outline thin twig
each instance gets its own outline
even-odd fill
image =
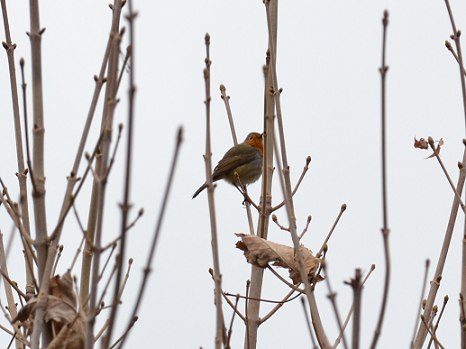
[[[234,145],[238,144],[234,123],[230,106],[229,102],[230,98],[231,97],[226,95],[226,90],[225,86],[222,84],[220,85],[221,97],[224,102],[227,113],[233,140]]]
[[[337,304],[336,301],[336,297],[337,293],[333,292],[330,282],[330,279],[328,274],[327,265],[325,261],[321,263],[323,271],[325,272],[325,275],[326,283],[328,287],[328,293],[327,297],[330,299],[332,306],[337,322],[338,327],[340,331],[343,335],[342,340],[343,338],[343,345],[345,349],[349,348],[348,347],[344,334],[340,317]]]
[[[27,105],[26,90],[26,86],[24,74],[24,66],[25,62],[23,57],[20,60],[21,76],[22,82],[21,87],[22,85],[23,107],[23,111],[25,135],[26,154],[27,164],[29,171],[33,188],[33,193],[37,193],[37,186],[31,161],[30,151],[29,138],[29,131],[27,113]]]
[[[315,349],[317,349],[317,346],[316,341],[314,337],[310,321],[308,312],[307,312],[305,304],[305,297],[300,297],[301,302],[305,317],[307,326],[308,326],[308,329],[313,347]]]
[[[440,157],[438,152],[435,147],[433,138],[429,136],[428,140],[429,144],[433,151],[450,185],[455,195],[458,200],[463,211],[464,213],[465,211],[465,206],[461,199],[461,197],[457,191],[456,190],[450,176],[449,175]]]
[[[221,282],[220,261],[218,244],[217,227],[215,209],[215,204],[214,200],[211,158],[211,137],[210,124],[211,110],[210,105],[211,101],[210,84],[211,80],[210,73],[211,60],[210,59],[210,36],[207,32],[205,36],[205,43],[206,53],[204,74],[205,90],[206,124],[206,152],[204,158],[205,158],[206,172],[206,179],[208,194],[208,200],[211,230],[212,242],[213,266],[215,277],[214,276],[215,290],[216,322],[215,349],[220,349],[222,344],[223,334],[223,326],[224,322],[222,309]]]
[[[296,183],[295,187],[292,192],[292,196],[294,196],[296,193],[309,168],[309,165],[311,161],[311,157],[309,155],[306,159],[306,164],[297,183]],[[276,206],[272,208],[272,212],[284,206],[285,205],[285,201],[282,201],[281,203]]]
[[[246,322],[246,318],[245,317],[239,310],[228,298],[226,293],[222,290],[222,293],[223,297],[231,307],[236,313],[243,321],[244,322]],[[214,276],[214,272],[212,268],[209,268],[209,273],[211,276],[213,281],[215,282]],[[244,298],[246,297],[243,297],[238,294],[234,297]],[[229,293],[228,295],[230,295]]]
[[[4,271],[0,269],[0,272],[3,277],[15,290],[18,294],[20,296],[26,300],[27,302],[28,298],[27,295],[20,290],[16,282],[11,280],[8,275],[4,273]]]
[[[425,270],[423,284],[421,293],[421,297],[416,317],[415,325],[412,339],[411,343],[411,347],[413,347],[416,333],[416,328],[417,330],[418,325],[417,321],[421,312],[422,306],[422,302],[424,298],[425,291],[427,282],[430,261],[431,260],[427,259],[425,265]]]
[[[295,290],[293,289],[288,292],[288,293],[281,301],[277,302],[277,305],[264,316],[260,319],[260,322],[261,324],[268,320],[268,319],[272,317],[272,315],[276,313],[284,304],[293,300],[299,297],[301,295],[299,294],[290,299],[290,297],[294,294]]]
[[[299,297],[299,295],[297,295],[294,297],[290,299],[288,299],[285,295],[284,299],[277,301],[278,300],[273,300],[257,298],[250,297],[249,295],[245,296],[243,296],[236,294],[232,294],[228,292],[224,292],[224,294],[225,296],[234,297],[238,296],[239,297],[246,300],[254,300],[260,302],[275,304],[281,304],[285,303],[290,302]]]
[[[17,308],[17,304],[15,301],[11,285],[9,282],[4,282],[5,296],[6,294],[8,305],[8,310],[12,319],[16,318],[18,313]],[[8,275],[8,272],[6,259],[4,246],[3,241],[3,234],[0,229],[0,267],[3,274]],[[12,325],[15,331],[15,336],[12,338],[16,337],[16,333],[19,329],[16,323]]]
[[[135,219],[134,219],[132,223],[130,223],[127,227],[127,231],[134,227],[137,222],[142,216],[144,213],[144,208],[141,208],[138,212],[138,214]]]
[[[236,181],[238,183],[236,183],[241,189],[240,191],[243,195],[245,200],[245,204],[249,203],[253,205],[259,212],[260,210],[260,209],[257,204],[254,203],[254,202],[250,197],[247,192],[246,187],[243,186],[240,180],[238,173],[235,173]],[[248,217],[250,217],[250,214],[248,214]]]
[[[324,249],[327,244],[337,225],[344,211],[346,210],[347,206],[346,204],[343,204],[341,207],[340,211],[332,227],[322,245],[319,251],[316,255],[316,258],[320,258]]]
[[[52,274],[50,275],[54,276],[60,259],[61,258],[61,254],[64,248],[63,244],[62,246],[61,244],[58,251],[58,254],[56,258],[55,263],[52,270]]]
[[[113,22],[116,24],[112,28],[114,39],[109,59],[108,68],[108,78],[105,97],[106,101],[104,108],[101,128],[104,134],[100,150],[101,154],[97,162],[96,171],[100,179],[94,182],[93,190],[91,199],[91,208],[96,210],[90,214],[95,214],[97,219],[95,229],[95,247],[92,266],[92,278],[89,302],[89,308],[87,313],[85,343],[85,349],[92,349],[93,345],[95,319],[94,315],[98,307],[97,301],[98,293],[98,285],[100,280],[101,246],[103,231],[103,222],[105,202],[107,187],[106,175],[109,163],[110,155],[111,137],[117,100],[118,67],[120,46],[124,30],[119,28],[119,16],[124,2],[115,0],[113,8]],[[110,343],[113,330],[113,326],[118,308],[117,295],[119,288],[121,265],[120,263],[116,280],[114,284],[114,291],[111,303],[112,307],[109,319],[109,326],[105,335],[102,341],[102,348],[107,349]],[[129,135],[127,142],[127,148],[128,154],[131,154],[132,128],[130,124],[128,128]],[[122,220],[124,221],[128,207],[128,202],[125,200],[120,206],[122,210]],[[120,255],[119,264],[124,256],[125,244],[125,240],[123,237],[120,247]],[[126,165],[125,198],[127,193],[128,183],[128,168]],[[94,198],[98,199],[96,208],[92,204],[92,202]],[[130,98],[129,104],[132,111],[132,102]],[[130,83],[130,91],[133,86]],[[134,72],[132,68],[130,75]]]
[[[301,240],[303,236],[304,236],[308,229],[310,223],[312,219],[312,217],[310,214],[307,219],[306,225],[302,232],[299,236],[300,241]]]
[[[274,214],[272,216],[272,221],[282,230],[290,232],[288,231],[290,231],[289,227],[285,227],[281,225],[278,221],[278,217]]]
[[[248,310],[249,296],[249,292],[251,281],[248,279],[246,283],[246,290],[245,305],[245,309],[246,329],[246,339],[247,337],[246,345],[246,349],[250,349],[250,344],[249,337],[250,339],[249,326],[249,321]]]
[[[382,21],[383,25],[383,32],[382,65],[380,69],[382,90],[381,93],[382,135],[382,183],[383,205],[383,226],[382,230],[384,250],[386,268],[385,272],[384,289],[380,313],[376,328],[374,334],[373,340],[370,348],[373,349],[375,348],[380,335],[387,303],[390,280],[390,274],[391,266],[390,262],[389,243],[388,239],[389,235],[387,211],[388,211],[387,203],[386,160],[386,136],[385,125],[386,121],[385,98],[386,73],[389,67],[385,65],[386,42],[386,34],[388,23],[388,17],[389,15],[387,9],[384,12],[384,17]]]
[[[445,296],[441,311],[438,318],[437,317],[437,321],[433,329],[432,328],[432,333],[434,333],[435,334],[438,327],[441,319],[444,313],[444,311],[448,302],[449,298],[448,296]],[[433,338],[431,337],[428,344],[427,349],[430,349],[431,345],[433,341]],[[435,342],[434,343],[437,345]]]
[[[136,315],[132,320],[129,327],[128,327],[123,335],[108,349],[112,349],[125,338],[134,325],[138,318]],[[122,346],[118,347],[121,348],[121,347]]]
[[[98,301],[97,304],[103,304],[103,300],[106,294],[107,289],[108,289],[110,284],[117,269],[118,262],[117,261],[111,271],[106,284],[105,285],[102,292],[101,296]],[[100,312],[100,310],[98,307],[95,312],[92,316],[95,318]],[[101,272],[99,280],[101,280],[103,276]],[[113,305],[112,303],[112,307],[113,309]]]
[[[78,187],[74,193],[72,193],[68,199],[66,208],[64,208],[54,230],[50,236],[48,241],[53,241],[58,240],[65,220],[74,203],[84,184],[88,174],[91,169],[88,166],[85,171],[81,179]],[[89,158],[89,162],[92,163],[104,138],[104,132],[101,132],[99,137],[97,141],[92,154]],[[77,181],[76,177],[74,181]]]
[[[114,150],[110,159],[110,160],[106,173],[104,177],[104,180],[107,179],[113,166],[118,148],[121,138],[122,128],[123,130],[123,124],[120,123],[118,129],[118,133],[116,142],[114,148]]]
[[[230,344],[231,337],[233,324],[237,308],[240,297],[237,294],[232,316],[232,317],[228,331],[228,333],[227,340],[225,345],[225,349],[231,349]]]
[[[439,341],[436,336],[429,328],[423,315],[421,315],[421,322],[427,330],[429,334],[430,334],[432,339],[443,349],[445,349],[445,348]]]
[[[7,187],[0,176],[0,184],[3,189],[1,194],[0,192],[0,200],[3,204],[16,226],[20,232],[25,241],[25,245],[31,245],[35,244],[35,240],[32,239],[29,234],[27,234],[19,216],[19,214],[16,209],[14,204],[10,196]],[[7,200],[2,196],[6,195]]]
[[[451,44],[447,39],[445,42],[445,45],[450,52],[451,52],[458,64],[460,63],[458,56],[454,50]],[[464,68],[462,69],[463,75],[466,75],[466,72]]]
[[[267,265],[268,270],[269,270],[278,278],[283,282],[289,287],[298,292],[303,293],[305,292],[304,289],[301,289],[295,285],[292,284],[285,279],[269,265]]]
[[[132,47],[127,45],[125,57],[122,65],[118,79],[117,88],[118,90],[121,83],[123,77],[123,73],[124,73],[127,67],[127,64],[129,70],[132,68],[128,65],[129,62],[129,60],[132,54]]]
[[[352,304],[349,311],[344,323],[343,322],[342,328],[339,335],[336,339],[333,346],[330,348],[334,349],[337,347],[340,342],[340,341],[344,334],[344,332],[348,324],[354,309],[354,304]],[[370,269],[369,271],[361,283],[361,287],[362,285],[363,287],[367,280],[374,270],[376,265],[372,264]]]

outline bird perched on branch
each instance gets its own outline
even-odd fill
[[[238,174],[240,180],[243,185],[247,185],[253,183],[259,179],[262,173],[263,142],[261,133],[252,132],[248,135],[243,143],[235,145],[229,150],[226,153],[215,168],[212,177],[213,182],[223,179],[236,186],[237,181],[236,174]],[[204,183],[194,194],[192,198],[194,198],[207,187],[207,183]]]

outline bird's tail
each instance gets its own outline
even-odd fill
[[[205,183],[193,194],[192,199],[193,199],[199,195],[197,194],[200,194],[207,186],[207,184]]]

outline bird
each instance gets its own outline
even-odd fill
[[[233,185],[237,186],[236,174],[238,174],[240,180],[243,185],[251,184],[257,181],[260,177],[262,173],[263,142],[262,137],[262,133],[250,132],[243,143],[234,146],[226,152],[224,156],[219,162],[215,168],[212,177],[213,182],[223,179]],[[207,187],[207,183],[204,183],[192,196],[193,199]]]

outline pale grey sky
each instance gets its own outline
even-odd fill
[[[380,150],[380,76],[383,10],[390,10],[387,44],[388,196],[392,275],[389,302],[378,348],[409,348],[421,290],[425,260],[431,258],[430,280],[433,275],[454,195],[435,159],[424,160],[431,153],[413,149],[413,137],[444,138],[441,156],[455,183],[458,175],[457,163],[462,157],[465,130],[458,65],[443,44],[452,32],[444,1],[363,1],[351,2],[293,1],[279,2],[278,74],[292,182],[297,181],[308,155],[312,157],[311,167],[294,201],[300,231],[309,214],[314,218],[302,243],[317,252],[344,202],[349,205],[329,243],[328,264],[330,277],[343,317],[351,305],[352,292],[343,282],[353,277],[355,267],[367,272],[373,262],[377,267],[363,290],[361,347],[369,347],[380,309],[384,272],[382,237]],[[183,125],[185,138],[149,284],[137,322],[126,347],[189,348],[213,348],[215,315],[213,284],[207,269],[212,267],[207,199],[204,193],[193,201],[190,196],[204,181],[205,122],[203,73],[205,52],[204,34],[211,33],[213,160],[215,164],[232,145],[227,118],[218,87],[225,84],[240,140],[251,131],[262,131],[263,99],[262,67],[267,47],[265,8],[261,1],[137,1],[133,3],[137,11],[135,55],[136,86],[136,124],[132,194],[133,214],[142,206],[146,213],[131,232],[128,256],[135,260],[121,310],[119,330],[127,323],[124,315],[132,309],[163,192],[178,125]],[[78,3],[42,1],[40,9],[42,26],[47,28],[42,41],[45,94],[46,162],[48,225],[51,230],[55,226],[63,195],[93,91],[93,74],[98,74],[110,26],[108,1],[85,0]],[[250,270],[241,251],[235,248],[236,233],[248,231],[241,197],[235,188],[221,181],[215,190],[224,291],[243,294]],[[438,332],[440,342],[448,348],[459,347],[459,315],[460,269],[463,216],[460,212],[436,304],[440,305],[447,294],[451,297]],[[259,328],[258,348],[311,347],[299,300],[286,305]],[[2,100],[1,175],[12,193],[17,196],[10,96],[5,55],[0,55],[0,85]],[[8,8],[16,58],[25,57],[30,97],[30,45],[25,32],[29,30],[27,3],[10,1]],[[120,222],[118,204],[122,199],[123,148],[121,148],[109,183],[111,187],[107,201],[105,241],[111,241],[118,233]],[[316,290],[319,309],[331,343],[338,334],[324,282]],[[65,251],[58,272],[66,271],[82,236],[71,216],[63,240]],[[266,273],[263,298],[279,300],[288,292],[282,283]],[[20,248],[10,255],[10,275],[24,288]],[[126,122],[127,85],[124,79],[115,123]],[[458,28],[464,30],[466,5],[458,1],[451,1]],[[244,327],[237,317],[233,333],[233,348],[243,347]],[[290,236],[272,224],[269,239],[291,245]],[[7,240],[12,225],[1,206],[0,227]],[[78,200],[82,220],[87,221],[86,203],[91,187]],[[251,196],[258,202],[260,184],[250,185]],[[280,188],[276,180],[274,203],[281,201]],[[91,150],[97,137],[97,126],[86,148]],[[230,320],[232,310],[224,304],[225,319]],[[284,210],[276,213],[282,223],[287,222]],[[264,303],[262,315],[272,307]],[[94,124],[100,124],[98,111]],[[7,338],[0,333],[2,344]]]

